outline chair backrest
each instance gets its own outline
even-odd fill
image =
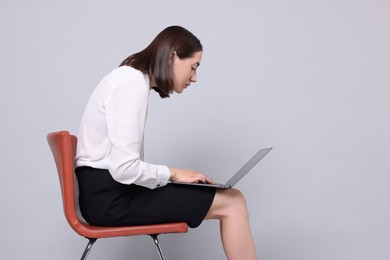
[[[61,131],[48,134],[47,139],[53,155],[57,169],[62,195],[64,212],[67,220],[71,227],[77,232],[78,232],[80,226],[85,226],[80,221],[77,215],[77,209],[75,200],[76,198],[75,194],[74,175],[74,158],[76,153],[77,137],[71,134],[67,131]]]

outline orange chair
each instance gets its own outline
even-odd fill
[[[157,236],[163,233],[186,233],[188,229],[187,223],[174,223],[134,226],[108,227],[90,226],[78,217],[77,212],[77,200],[78,189],[77,185],[74,185],[75,181],[74,174],[74,160],[76,149],[77,137],[73,135],[70,135],[68,131],[61,131],[48,134],[47,139],[55,161],[58,173],[61,189],[65,216],[70,226],[80,235],[86,237],[89,241],[85,249],[81,258],[82,260],[86,258],[96,240],[100,238],[106,238],[123,236],[144,235],[150,235],[153,239],[159,253],[161,259],[164,260],[164,258]]]

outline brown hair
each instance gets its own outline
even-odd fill
[[[183,59],[191,57],[196,52],[204,50],[198,38],[185,28],[178,26],[170,26],[160,32],[152,42],[145,49],[126,58],[119,66],[130,66],[147,74],[153,76],[157,86],[152,88],[157,92],[158,92],[161,98],[169,97],[169,95],[173,90],[172,68],[170,64],[173,58],[173,54],[175,51],[179,58]]]

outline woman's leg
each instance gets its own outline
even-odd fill
[[[215,198],[205,219],[216,219],[220,220],[221,235],[223,247],[229,260],[256,260],[257,258],[256,250],[250,229],[248,212],[245,199],[243,195],[239,190],[233,189],[218,189],[215,195]]]

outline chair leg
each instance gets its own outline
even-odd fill
[[[158,234],[154,234],[149,236],[153,237],[152,238],[156,246],[159,253],[160,257],[161,260],[165,260],[164,256],[163,255],[162,250],[160,246],[160,244],[158,238]]]
[[[87,245],[81,258],[81,260],[85,260],[87,257],[93,245],[96,241],[98,239],[94,238],[87,238],[89,241]]]

